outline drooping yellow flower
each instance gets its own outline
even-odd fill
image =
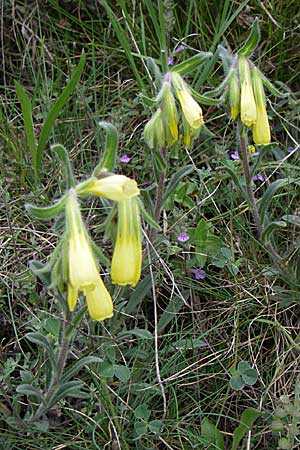
[[[147,144],[151,149],[158,148],[162,148],[165,144],[165,134],[164,125],[162,117],[162,112],[160,107],[158,109],[147,123],[144,129],[144,139]]]
[[[257,118],[256,122],[253,126],[252,133],[253,131],[253,139],[256,145],[268,145],[271,141],[271,136],[269,123],[266,108],[266,102],[263,84],[258,68],[253,68],[253,87],[257,110]]]
[[[118,203],[118,217],[117,236],[111,266],[111,277],[114,284],[135,286],[140,279],[142,259],[141,230],[140,215],[138,201],[135,197]]]
[[[164,83],[162,101],[162,114],[165,128],[166,142],[169,147],[178,141],[178,116],[174,96],[172,92],[170,82],[166,80]]]
[[[116,174],[116,175],[105,176],[102,178],[98,179],[94,177],[87,182],[82,183],[78,185],[77,192],[81,194],[90,194],[104,197],[114,201],[118,201],[123,200],[139,195],[139,190],[136,181],[125,176]]]
[[[238,77],[235,71],[234,70],[230,78],[229,91],[229,95],[230,111],[232,119],[235,120],[237,117],[239,113],[240,101],[240,89]]]
[[[247,58],[243,56],[239,58],[239,69],[241,80],[241,100],[240,111],[241,119],[242,123],[248,127],[252,127],[255,123],[257,119],[256,105],[253,92],[251,76],[249,64]]]
[[[99,274],[98,268],[93,254],[82,218],[76,196],[75,190],[71,190],[68,197],[66,205],[67,252],[67,259],[68,273],[67,277],[68,291],[68,303],[70,311],[74,310],[79,293],[82,292],[86,297],[89,312],[92,319],[97,320],[102,320],[113,316],[113,306],[111,298]]]
[[[180,75],[176,72],[172,72],[172,81],[175,91],[177,97],[180,103],[182,110],[184,116],[190,127],[194,129],[200,129],[204,122],[203,117],[202,110],[199,104],[195,101],[190,92],[188,87]]]

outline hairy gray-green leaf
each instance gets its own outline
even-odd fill
[[[259,21],[257,17],[256,17],[252,25],[250,33],[246,41],[242,47],[238,52],[238,55],[241,56],[249,57],[253,52],[257,46],[260,40],[260,32]]]

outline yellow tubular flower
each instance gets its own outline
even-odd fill
[[[83,194],[90,194],[104,197],[114,201],[118,201],[123,200],[139,195],[139,190],[136,181],[127,177],[123,175],[111,175],[98,179],[93,177],[88,183],[84,183],[78,186],[77,192]]]
[[[266,103],[264,89],[258,68],[253,68],[253,87],[257,110],[257,118],[256,122],[253,126],[252,133],[253,131],[253,139],[256,145],[268,145],[271,141],[271,136],[269,123],[266,108]]]
[[[255,101],[253,91],[251,78],[250,69],[248,61],[246,57],[239,57],[239,68],[241,80],[241,103],[240,107],[241,111],[241,119],[242,123],[249,127],[255,124],[257,118],[257,114]]]
[[[235,120],[237,117],[239,113],[240,99],[240,89],[238,77],[235,71],[234,70],[230,78],[229,91],[229,95],[230,111],[232,119]]]
[[[190,127],[194,129],[200,129],[204,122],[203,119],[202,110],[198,103],[194,99],[191,94],[186,84],[180,75],[176,72],[172,72],[172,80],[176,95],[180,103],[182,110],[184,116]]]
[[[141,272],[142,256],[141,233],[141,227],[138,200],[134,198],[118,202],[118,219],[117,236],[111,266],[111,276],[113,284],[126,285],[128,284],[135,287],[140,278]]]
[[[178,141],[178,119],[176,106],[174,97],[171,88],[170,83],[167,81],[164,82],[165,85],[163,89],[164,95],[163,93],[162,113],[164,122],[167,145],[170,146]]]
[[[90,245],[85,227],[81,215],[78,203],[76,197],[76,193],[73,189],[69,195],[66,206],[67,238],[68,236],[68,254],[67,258],[68,264],[68,303],[70,311],[74,310],[79,293],[83,292],[86,297],[91,318],[95,320],[102,320],[113,316],[113,305],[110,295],[106,289],[99,274],[97,265],[92,251]]]

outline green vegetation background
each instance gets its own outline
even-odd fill
[[[31,202],[46,205],[61,195],[65,189],[62,169],[47,147],[42,164],[42,185],[36,190],[20,107],[13,84],[17,79],[32,99],[34,125],[37,135],[52,103],[60,94],[84,50],[87,60],[81,81],[56,121],[49,143],[61,142],[68,150],[78,179],[91,172],[98,161],[103,147],[103,135],[96,125],[99,120],[111,121],[119,130],[119,157],[125,153],[131,157],[129,164],[118,162],[117,171],[136,179],[141,187],[153,195],[153,160],[142,139],[142,130],[151,112],[139,101],[140,89],[148,96],[155,95],[147,74],[146,56],[159,60],[160,52],[155,21],[159,15],[154,1],[108,2],[129,44],[130,62],[122,47],[102,2],[92,1],[4,1],[1,5],[0,143],[1,199],[0,219],[1,317],[0,337],[1,349],[0,447],[4,450],[69,449],[118,449],[120,431],[130,449],[212,449],[204,438],[203,420],[207,418],[222,431],[227,449],[242,412],[250,406],[262,412],[242,448],[276,449],[278,437],[271,432],[271,418],[282,394],[293,396],[299,370],[299,285],[284,278],[272,268],[268,252],[254,237],[249,210],[228,175],[220,169],[220,160],[236,151],[235,125],[229,121],[225,106],[202,106],[207,129],[188,152],[179,147],[170,150],[168,180],[180,167],[190,164],[196,169],[185,177],[165,205],[162,225],[164,232],[158,233],[154,251],[145,250],[144,276],[136,289],[114,289],[114,298],[117,313],[111,321],[103,325],[84,320],[79,328],[71,356],[75,359],[90,354],[104,358],[103,365],[82,369],[76,378],[84,381],[87,398],[64,400],[50,412],[48,429],[28,432],[23,426],[29,400],[15,390],[26,379],[45,381],[44,353],[23,337],[29,331],[41,331],[57,347],[56,322],[60,313],[53,298],[29,272],[28,264],[31,259],[46,260],[58,240],[55,231],[47,222],[31,221],[24,209],[24,203]],[[280,81],[296,94],[299,89],[299,5],[297,1],[192,1],[165,2],[165,14],[171,6],[174,21],[170,36],[170,50],[183,41],[187,48],[174,56],[177,63],[198,51],[214,51],[220,43],[233,51],[241,46],[255,17],[260,19],[262,39],[252,59],[272,82]],[[260,171],[272,181],[282,178],[299,178],[299,152],[287,153],[299,145],[299,104],[295,99],[270,99],[269,114],[274,145],[262,160]],[[296,281],[299,273],[299,226],[294,222],[274,235],[277,247],[286,258],[286,267]],[[275,194],[269,213],[274,221],[285,215],[299,216],[299,186],[293,183]],[[216,87],[224,77],[219,60],[190,75],[189,81],[200,93]],[[197,226],[202,218],[210,227],[210,241],[206,243],[205,280],[196,280],[192,272],[203,262],[195,250]],[[247,361],[257,372],[257,383],[235,390],[229,382],[239,361]],[[110,254],[110,242],[102,243],[103,235],[96,230],[105,210],[97,200],[89,203],[87,222],[98,244]],[[107,397],[111,400],[122,428],[117,431]],[[176,238],[182,230],[188,232],[191,240],[181,244]],[[99,378],[107,379],[108,391],[104,392]],[[234,165],[237,175],[243,176],[238,160]],[[258,198],[267,186],[257,185]]]

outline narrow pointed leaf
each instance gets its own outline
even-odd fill
[[[47,353],[49,357],[50,362],[52,366],[53,370],[56,370],[57,362],[56,364],[56,359],[52,348],[47,338],[40,333],[36,332],[26,333],[26,338],[31,342],[36,344],[44,348]]]
[[[98,176],[102,169],[107,169],[109,172],[113,171],[116,163],[116,155],[118,143],[118,133],[116,127],[112,124],[108,122],[102,121],[98,122],[98,126],[104,129],[106,133],[106,137],[103,158],[99,163],[94,170],[93,176]]]
[[[267,225],[263,231],[262,236],[262,241],[264,242],[268,242],[270,239],[273,232],[278,228],[286,228],[286,222],[282,221],[273,221]]]
[[[253,23],[251,29],[250,33],[245,43],[242,47],[238,52],[238,55],[241,56],[249,57],[258,45],[260,38],[260,30],[258,18],[256,18]]]
[[[172,68],[172,72],[176,72],[182,75],[188,74],[189,73],[196,68],[205,60],[212,57],[214,53],[208,52],[200,52],[188,59],[176,65]]]
[[[232,445],[231,450],[237,450],[241,441],[247,433],[249,431],[256,420],[261,414],[260,412],[252,408],[248,408],[241,414],[240,424],[235,430],[233,436],[233,441]]]
[[[291,185],[295,180],[296,179],[290,178],[283,178],[285,179],[280,179],[275,181],[269,185],[263,196],[260,201],[259,206],[259,212],[261,217],[262,223],[264,222],[267,211],[274,196],[278,190],[284,187]]]
[[[22,112],[27,143],[29,148],[36,177],[38,176],[37,171],[37,160],[36,162],[37,154],[37,146],[35,140],[35,135],[33,126],[32,115],[32,107],[31,102],[25,91],[21,85],[15,80],[15,87],[17,95],[21,105]]]
[[[153,216],[148,213],[145,208],[142,201],[139,198],[139,202],[140,210],[141,214],[145,220],[150,226],[158,231],[161,231],[161,227],[159,225],[155,220]]]
[[[29,215],[35,218],[43,220],[48,219],[54,218],[56,216],[64,209],[65,205],[66,197],[64,196],[59,200],[55,203],[55,204],[48,207],[38,207],[34,205],[30,204],[26,204],[25,207],[26,210]]]
[[[194,98],[200,102],[198,103],[209,105],[218,105],[224,102],[224,98],[223,94],[220,98],[215,98],[209,97],[205,95],[202,95],[197,92],[193,89],[191,89],[191,92]]]
[[[179,169],[172,177],[169,184],[168,185],[163,196],[162,203],[162,205],[175,190],[182,179],[189,174],[195,169],[192,165],[187,165],[189,166],[184,166]]]
[[[100,358],[95,356],[88,356],[82,358],[78,360],[69,367],[65,372],[63,376],[62,381],[65,382],[76,375],[83,367],[87,367],[91,364],[95,364],[103,362],[104,361]]]
[[[51,146],[51,151],[54,151],[58,156],[64,168],[66,177],[67,189],[68,189],[72,188],[75,184],[74,176],[69,157],[69,155],[66,149],[63,145],[59,144],[55,144]]]
[[[290,95],[289,92],[282,92],[274,86],[262,72],[260,72],[260,75],[262,79],[264,85],[268,91],[276,97],[283,98],[287,97]]]
[[[62,110],[67,101],[74,90],[82,74],[85,64],[86,57],[84,53],[82,53],[79,63],[72,76],[68,83],[59,97],[58,97],[50,111],[42,128],[38,142],[36,163],[38,172],[40,171],[42,160],[43,154],[50,134],[55,121],[58,116]]]
[[[42,395],[40,389],[39,389],[36,387],[29,384],[22,384],[18,386],[17,385],[16,391],[21,394],[28,396],[32,396],[36,398],[40,401],[42,401]]]

